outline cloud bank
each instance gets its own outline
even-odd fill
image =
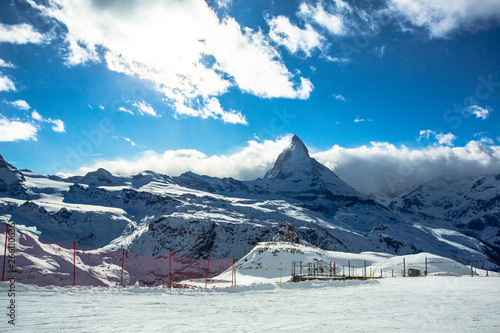
[[[172,150],[161,153],[157,153],[152,151],[147,151],[131,159],[118,159],[107,161],[98,161],[91,166],[81,168],[74,173],[79,174],[83,174],[101,167],[115,174],[131,175],[136,174],[145,170],[152,170],[156,172],[173,176],[177,176],[185,172],[190,171],[200,174],[218,177],[231,177],[242,180],[252,180],[263,176],[273,165],[278,155],[289,145],[291,137],[289,136],[273,141],[267,140],[261,143],[253,140],[249,141],[246,146],[236,153],[229,155],[219,155],[207,156],[201,152],[192,149]]]
[[[500,146],[493,146],[483,140],[481,141],[470,141],[465,147],[431,146],[419,149],[411,149],[404,146],[398,147],[388,143],[372,142],[370,146],[363,146],[355,148],[344,148],[336,145],[325,151],[317,152],[310,155],[336,173],[342,180],[362,193],[380,197],[391,197],[410,190],[419,185],[430,181],[438,177],[477,177],[500,173]],[[188,149],[167,151],[160,153],[147,150],[134,158],[96,161],[93,165],[81,168],[74,173],[83,174],[101,167],[115,174],[132,175],[145,170],[152,170],[159,173],[176,176],[188,171],[216,177],[231,177],[242,180],[252,180],[263,176],[273,165],[278,156],[290,143],[291,136],[287,136],[273,141],[248,141],[247,145],[234,154],[208,156],[196,150]]]
[[[357,190],[367,194],[379,196],[393,196],[409,190],[419,185],[430,181],[438,177],[478,177],[486,175],[500,174],[500,146],[491,146],[478,141],[470,141],[465,147],[432,146],[422,149],[411,149],[404,146],[398,147],[388,143],[371,142],[371,146],[363,146],[355,148],[346,148],[335,146],[328,150],[314,154],[316,159],[331,169],[342,179]]]

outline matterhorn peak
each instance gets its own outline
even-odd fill
[[[313,160],[310,156],[307,148],[297,135],[293,135],[290,146],[283,150],[281,154],[278,157],[272,169],[268,172],[266,174],[264,178],[279,178],[281,179],[286,178],[296,171],[310,171],[313,166]]]
[[[309,157],[309,153],[307,148],[297,135],[293,135],[291,142],[290,149],[296,153],[303,153],[308,157]]]

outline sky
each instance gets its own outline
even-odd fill
[[[0,2],[0,155],[20,169],[26,168],[41,174],[82,174],[100,167],[119,174],[134,174],[146,169],[174,176],[186,171],[247,180],[263,176],[294,133],[309,147],[311,154],[355,188],[369,194],[396,194],[439,176],[474,177],[500,173],[500,0],[379,0],[285,1],[199,0],[170,1],[108,0],[9,0]]]

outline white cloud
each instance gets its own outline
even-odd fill
[[[160,117],[152,107],[152,106],[144,101],[136,101],[132,102],[132,105],[136,107],[138,112],[142,115],[148,115],[156,117]]]
[[[48,123],[49,122],[55,125],[52,128],[53,131],[56,132],[61,133],[65,132],[65,126],[62,120],[56,119],[57,120],[48,119]]]
[[[340,58],[336,57],[326,56],[325,59],[331,62],[345,64],[351,62],[351,60],[347,58]]]
[[[346,100],[344,96],[340,94],[333,94],[332,96],[337,100],[343,101],[346,102]]]
[[[456,138],[456,136],[451,133],[444,134],[442,133],[436,133],[435,131],[429,130],[422,130],[421,132],[420,130],[418,141],[419,141],[424,138],[429,139],[433,137],[438,141],[437,144],[442,145],[453,146],[453,142]]]
[[[12,25],[0,24],[0,42],[5,42],[17,44],[23,44],[30,43],[39,44],[45,42],[45,37],[41,34],[33,30],[32,26],[25,24]]]
[[[42,121],[44,120],[42,116],[36,111],[32,111],[32,114],[31,115],[33,119],[38,121]]]
[[[385,53],[386,47],[384,44],[384,46],[378,47],[375,48],[375,52],[377,53],[380,58],[384,58],[383,57]]]
[[[15,67],[12,63],[4,61],[4,60],[0,58],[0,68],[15,68]]]
[[[11,105],[18,109],[23,110],[30,110],[31,107],[29,105],[26,101],[22,100],[19,100],[11,102],[6,102],[6,103]]]
[[[123,107],[119,107],[118,111],[119,110],[121,112],[123,112],[128,113],[133,115],[134,113],[130,110],[127,109]]]
[[[358,115],[354,121],[356,123],[368,121],[366,122],[373,122],[373,119],[367,119],[359,118],[359,117]]]
[[[45,119],[45,118],[36,111],[32,111],[31,116],[33,120],[40,122],[50,123],[53,124],[52,129],[55,132],[61,133],[65,132],[65,126],[63,121],[59,119],[54,120],[50,118]]]
[[[292,74],[284,65],[279,54],[269,43],[263,33],[240,26],[233,18],[223,15],[222,19],[202,0],[170,1],[154,0],[150,1],[128,0],[126,7],[121,1],[92,1],[76,0],[72,1],[54,0],[46,7],[29,2],[48,18],[53,18],[63,23],[68,31],[64,37],[67,43],[67,64],[76,65],[91,61],[98,62],[104,60],[109,69],[153,83],[156,90],[164,95],[176,114],[188,116],[201,116],[204,105],[232,88],[264,98],[308,98],[312,89],[310,80]]]
[[[11,142],[28,140],[32,140],[36,141],[37,127],[30,123],[24,122],[17,119],[8,119],[0,115],[0,142]]]
[[[5,76],[0,73],[0,92],[3,91],[15,91],[16,89],[16,88],[13,82],[6,76]]]
[[[455,0],[451,1],[439,0],[388,0],[388,4],[391,11],[402,17],[414,26],[423,27],[429,31],[430,36],[435,37],[445,37],[454,31],[461,28],[469,29],[484,26],[494,21],[498,24],[500,21],[500,2],[497,0]]]
[[[219,117],[226,123],[247,125],[248,123],[245,117],[239,112],[232,110],[228,111],[224,111],[221,106],[218,100],[213,98],[207,103],[203,109],[203,113],[201,117],[204,118],[209,118],[209,117],[217,119]]]
[[[343,180],[356,189],[367,194],[392,196],[404,192],[438,177],[450,176],[455,177],[476,177],[500,173],[500,146],[488,146],[476,141],[471,141],[464,147],[456,147],[436,146],[423,149],[410,149],[404,146],[399,148],[389,143],[372,142],[370,146],[363,146],[355,148],[344,148],[336,145],[327,151],[318,153],[313,155],[317,160],[331,169]]]
[[[270,27],[269,37],[277,43],[284,46],[292,53],[296,53],[300,51],[304,52],[306,56],[311,56],[311,50],[315,48],[321,48],[322,42],[324,38],[318,33],[307,23],[304,30],[290,23],[289,18],[284,16],[279,16],[267,21]]]
[[[346,11],[351,11],[350,7],[345,3],[341,1],[335,1],[336,3],[335,10],[331,13],[325,10],[321,2],[318,3],[315,7],[310,4],[302,3],[299,8],[299,15],[311,19],[319,25],[326,29],[330,33],[334,35],[343,35],[347,34],[347,32],[342,14],[342,12]],[[338,3],[342,4],[339,8]]]
[[[124,174],[129,175],[136,174],[145,170],[152,170],[161,173],[176,176],[188,171],[211,176],[222,177],[232,177],[237,179],[252,180],[262,176],[273,166],[276,159],[283,149],[289,145],[291,137],[288,136],[275,141],[265,141],[261,143],[252,140],[247,142],[247,145],[239,151],[230,155],[218,155],[208,156],[196,150],[187,150],[187,149],[171,151],[166,151],[162,154],[151,151],[146,151],[132,159],[119,159],[108,161],[99,161],[89,167],[80,168],[76,173],[83,174],[101,167],[115,174]]]
[[[145,146],[141,145],[138,144],[129,138],[127,137],[122,137],[114,136],[113,139],[122,139],[129,143],[130,143],[131,146],[136,147],[142,149],[146,148]]]
[[[493,110],[489,107],[488,106],[484,108],[477,105],[472,105],[465,108],[464,107],[464,111],[468,117],[470,115],[475,115],[477,119],[478,118],[485,120],[490,114]]]
[[[131,145],[135,147],[136,145],[136,143],[129,138],[125,137],[122,138],[131,144]]]

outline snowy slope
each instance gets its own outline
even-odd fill
[[[423,253],[399,256],[383,253],[372,252],[354,253],[349,253],[337,251],[328,251],[304,245],[282,242],[265,242],[259,244],[248,254],[236,263],[237,280],[239,285],[245,285],[259,283],[275,283],[280,281],[280,275],[283,282],[290,281],[293,273],[292,263],[296,262],[295,273],[299,272],[298,262],[302,262],[302,273],[307,274],[307,264],[320,264],[336,268],[336,277],[349,276],[365,277],[364,267],[366,263],[366,276],[381,277],[403,277],[403,267],[406,267],[406,275],[409,268],[420,269],[423,276],[425,269],[425,261],[427,257],[427,269],[428,275],[471,275],[470,267],[445,257],[429,253]],[[473,276],[486,276],[486,271],[473,268]],[[489,276],[499,276],[497,272],[489,272]],[[348,272],[351,266],[351,273]],[[320,277],[325,279],[324,275]]]
[[[492,257],[500,257],[500,175],[484,177],[476,179],[441,178],[420,186],[390,203],[390,208],[396,211],[407,219],[429,227],[453,230],[467,236],[477,239],[488,245],[491,250],[487,253]]]

